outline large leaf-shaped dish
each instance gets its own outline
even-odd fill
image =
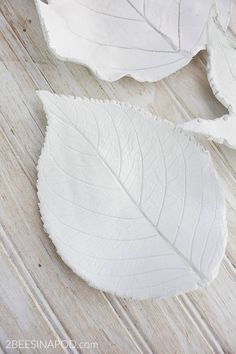
[[[182,125],[184,129],[191,132],[206,135],[209,139],[218,143],[225,144],[230,147],[236,149],[236,44],[223,29],[220,24],[219,19],[215,11],[212,11],[212,15],[210,18],[208,28],[208,78],[214,94],[223,105],[228,109],[229,113],[214,120],[198,119],[193,120]]]
[[[40,96],[48,118],[48,126],[45,144],[39,162],[38,171],[38,192],[41,212],[45,227],[63,260],[80,276],[96,287],[115,294],[136,298],[161,297],[182,293],[208,284],[217,274],[220,262],[224,253],[227,232],[225,220],[225,204],[209,154],[194,142],[169,123],[156,119],[152,116],[128,105],[54,95],[46,92],[41,92]]]
[[[155,81],[167,76],[186,65],[197,52],[206,46],[206,26],[208,15],[214,0],[99,0],[51,0],[47,1],[35,0],[47,42],[54,53],[61,59],[80,63],[88,67],[101,79],[113,81],[127,75],[141,81]],[[222,25],[226,27],[229,19],[230,9],[230,0],[216,0],[217,5]]]

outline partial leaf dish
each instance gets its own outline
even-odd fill
[[[81,64],[91,69],[97,77],[104,80],[113,81],[125,76],[129,76],[139,81],[157,81],[175,72],[187,64],[197,52],[206,47],[206,25],[211,7],[216,2],[220,20],[223,28],[227,27],[230,15],[231,0],[115,0],[35,0],[44,34],[49,47],[58,58]]]
[[[208,26],[208,79],[213,92],[219,101],[227,108],[229,113],[215,119],[195,119],[182,125],[183,129],[192,133],[205,135],[209,139],[221,144],[224,144],[231,148],[236,149],[236,44],[223,29],[220,24],[218,16],[216,12],[212,11]]]
[[[42,218],[45,228],[65,263],[77,274],[84,279],[92,286],[120,296],[140,299],[154,297],[161,298],[182,293],[206,286],[216,277],[225,249],[227,234],[227,228],[225,216],[225,201],[209,153],[182,131],[169,122],[161,120],[128,104],[60,96],[43,91],[39,93],[48,119],[48,125],[45,142],[38,165],[38,194]]]

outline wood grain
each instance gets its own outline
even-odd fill
[[[1,84],[0,107],[0,195],[1,280],[0,293],[2,306],[0,339],[2,351],[6,351],[6,339],[32,338],[48,340],[61,339],[94,342],[98,343],[98,349],[72,349],[72,352],[125,353],[236,353],[236,285],[236,248],[235,244],[236,222],[236,152],[222,146],[199,139],[211,153],[227,196],[227,215],[229,230],[229,237],[226,255],[219,276],[208,289],[162,301],[153,300],[139,301],[123,300],[91,288],[70,270],[57,255],[54,247],[44,232],[38,209],[36,191],[36,166],[45,135],[46,119],[39,101],[34,91],[38,89],[46,89],[57,93],[128,101],[175,122],[183,122],[194,117],[211,118],[221,115],[225,110],[212,94],[206,75],[206,55],[203,51],[185,68],[168,78],[158,83],[140,83],[126,77],[112,84],[98,80],[86,69],[78,65],[61,62],[51,55],[44,41],[36,11],[32,0],[2,0],[0,4],[0,76]],[[233,35],[236,27],[236,4],[234,0],[233,13],[230,27]]]

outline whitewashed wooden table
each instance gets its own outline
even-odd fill
[[[64,94],[101,98],[108,98],[130,102],[177,123],[196,117],[211,118],[222,115],[224,109],[211,92],[206,76],[206,53],[202,52],[184,69],[157,84],[140,83],[128,78],[111,83],[98,80],[86,69],[79,65],[60,62],[49,53],[43,37],[33,0],[0,0],[0,201],[0,235],[1,241],[0,254],[0,288],[1,304],[0,311],[1,325],[0,334],[1,352],[44,353],[129,353],[236,353],[236,152],[225,147],[201,140],[210,151],[226,192],[229,235],[227,250],[218,277],[208,289],[194,292],[166,300],[133,301],[120,299],[91,288],[68,268],[57,255],[53,245],[44,231],[38,209],[36,191],[36,166],[45,135],[46,119],[35,90],[42,89]],[[91,348],[23,349],[6,349],[7,340],[22,339],[49,341],[62,340],[76,340],[80,347],[87,341]],[[236,32],[236,0],[234,0],[230,31],[233,36]]]

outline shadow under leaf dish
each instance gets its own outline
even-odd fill
[[[102,0],[48,0],[48,4],[40,0],[35,0],[45,37],[49,46],[55,55],[61,59],[79,63],[88,67],[100,78],[104,80],[113,81],[127,75],[139,81],[157,81],[175,72],[187,64],[197,52],[206,47],[206,25],[211,7],[215,2],[222,26],[226,29],[229,19],[231,6],[231,0],[154,0]]]
[[[223,29],[220,24],[216,12],[213,11],[209,20],[208,29],[208,79],[214,94],[221,103],[228,109],[229,113],[219,118],[206,120],[207,119],[196,119],[181,125],[184,130],[194,133],[206,135],[210,141],[212,140],[218,143],[224,144],[236,150],[236,42],[231,39]]]
[[[141,299],[153,297],[161,298],[182,293],[206,286],[216,277],[224,253],[227,235],[227,229],[225,217],[225,201],[209,154],[198,144],[169,122],[164,121],[128,104],[61,96],[40,90],[39,96],[43,104],[48,120],[48,124],[45,142],[38,165],[38,195],[40,203],[40,209],[45,228],[65,263],[77,274],[94,287],[121,296]]]

